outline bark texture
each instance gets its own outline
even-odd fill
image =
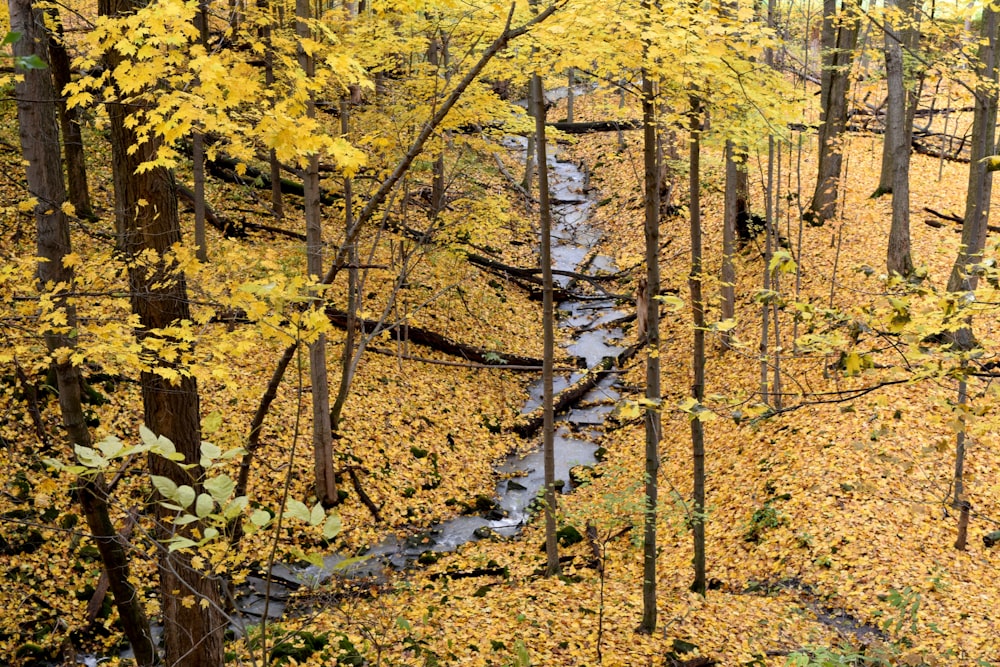
[[[45,259],[38,264],[37,276],[41,285],[63,286],[62,290],[69,289],[74,279],[72,268],[64,266],[63,260],[71,251],[69,223],[61,207],[67,200],[59,158],[57,119],[57,96],[48,69],[26,69],[15,89],[20,137],[29,191],[38,200],[34,212],[36,220],[38,256]],[[158,659],[140,597],[129,580],[129,558],[111,520],[104,478],[100,475],[91,479],[81,479],[76,490],[92,537],[96,543],[122,625],[135,653],[137,663],[142,666],[155,665]],[[92,440],[85,418],[82,400],[82,380],[79,367],[71,363],[68,355],[54,362],[62,420],[70,445],[91,446]],[[9,3],[11,29],[22,34],[13,47],[14,56],[19,58],[36,57],[46,62],[46,36],[42,11],[34,8],[30,0],[14,0]],[[50,351],[74,346],[73,339],[63,331],[48,331],[44,338]],[[76,326],[76,308],[57,292],[52,302],[64,311],[68,329]]]
[[[141,343],[147,341],[178,349],[182,357],[193,353],[193,346],[160,333],[163,329],[191,319],[185,276],[163,257],[181,237],[173,175],[161,166],[138,172],[139,165],[154,158],[160,142],[154,137],[141,142],[126,122],[130,113],[142,110],[142,100],[117,100],[106,103],[112,149],[116,233],[119,251],[129,266],[128,276],[131,305],[143,328],[136,335]],[[193,566],[190,555],[180,550],[169,554],[165,548],[160,554],[159,569],[166,663],[172,667],[216,667],[224,662],[223,641],[226,619],[220,604],[220,591],[217,579]],[[197,381],[180,367],[154,354],[150,354],[151,369],[141,374],[144,422],[153,432],[170,439],[192,469],[183,470],[169,460],[156,456],[149,457],[150,472],[200,489],[202,474],[200,467],[200,411]],[[114,17],[135,11],[140,7],[131,0],[99,0],[99,14]],[[169,521],[169,513],[158,505],[159,537],[166,541],[176,530]],[[107,57],[108,70],[114,70],[121,58],[114,50]],[[174,381],[166,378],[173,373],[179,374]]]
[[[847,122],[849,81],[859,29],[854,0],[843,0],[838,13],[835,0],[823,0],[824,14],[822,31],[821,122],[818,135],[819,162],[816,187],[809,209],[806,213],[808,223],[818,226],[835,216],[839,187],[843,163],[842,138]]]

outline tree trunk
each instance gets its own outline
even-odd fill
[[[893,191],[895,141],[899,140],[898,136],[891,142],[889,127],[901,125],[909,141],[912,135],[913,122],[919,98],[916,82],[906,66],[906,54],[914,54],[919,44],[919,21],[922,14],[917,10],[914,0],[887,0],[886,7],[898,7],[901,26],[898,30],[891,22],[887,21],[882,26],[885,33],[886,57],[886,73],[889,90],[889,98],[886,104],[886,133],[884,142],[879,185],[872,197],[876,197]],[[890,58],[895,58],[896,54],[890,55],[890,41],[899,48],[898,73],[890,72]],[[904,91],[902,105],[898,95],[894,96],[892,89],[894,85],[901,86]],[[898,77],[898,83],[893,82],[893,76]]]
[[[970,504],[967,500],[964,485],[964,468],[967,442],[965,413],[968,397],[967,382],[964,378],[959,380],[957,403],[956,409],[960,411],[959,422],[961,427],[956,434],[956,452],[953,483],[954,491],[952,505],[960,514],[955,549],[964,550],[966,546]]]
[[[326,348],[327,342],[325,334],[321,334],[309,346],[310,374],[313,423],[314,476],[316,496],[325,507],[333,506],[338,499],[333,460],[331,414]],[[301,171],[304,191],[304,211],[306,220],[307,248],[307,271],[318,283],[323,278],[323,249],[319,178],[319,155],[309,155],[307,167]],[[308,23],[311,11],[309,0],[296,0],[296,32],[300,40],[310,39],[311,33]],[[300,46],[298,53],[299,65],[309,79],[314,76],[314,60]],[[314,101],[310,95],[307,104],[307,114],[312,118],[315,114]]]
[[[205,160],[204,137],[197,123],[192,131],[192,159],[194,206],[195,221],[194,225],[196,256],[199,262],[208,263],[208,253],[206,229],[205,170]],[[199,42],[202,46],[207,47],[208,37],[208,20],[206,0],[200,0],[194,22],[199,34]]]
[[[574,89],[575,83],[575,68],[569,67],[567,75],[567,110],[566,121],[570,123],[574,122],[574,107],[575,93]]]
[[[646,274],[646,289],[651,297],[647,301],[646,328],[646,382],[645,397],[649,403],[644,414],[645,442],[644,536],[643,541],[643,611],[640,629],[649,635],[655,631],[657,620],[657,537],[659,446],[661,435],[661,406],[659,339],[659,302],[656,298],[660,293],[659,254],[659,171],[657,161],[657,127],[655,89],[649,70],[642,68],[642,91],[645,207],[644,223]],[[645,11],[650,14],[652,9],[648,0],[643,2]],[[644,42],[644,57],[648,57],[649,45]]]
[[[737,186],[739,166],[734,159],[735,146],[727,140],[724,153],[725,167],[725,180],[723,226],[723,254],[720,280],[721,304],[721,316],[723,320],[735,318],[735,289],[736,275],[734,259],[736,251],[737,193]],[[731,333],[727,331],[722,334],[723,349],[729,349],[731,345]]]
[[[553,277],[551,263],[551,218],[549,194],[545,131],[545,107],[544,91],[540,75],[534,74],[531,80],[531,102],[534,110],[539,189],[539,203],[541,235],[540,254],[543,288],[543,438],[546,557],[546,576],[558,575],[559,569],[558,546],[556,532],[556,500],[554,470],[554,398],[553,377],[554,355],[554,322]]]
[[[272,213],[277,220],[282,220],[284,216],[281,177],[281,169],[276,152],[272,147],[269,151],[269,165]],[[272,40],[272,23],[268,15],[259,29],[258,33],[264,46],[264,62],[265,84],[269,88],[275,85],[274,62],[274,50]],[[260,10],[268,13],[272,10],[269,0],[258,0],[257,5]]]
[[[996,87],[998,69],[997,64],[998,13],[987,3],[983,10],[981,41],[978,53],[978,69],[979,81],[976,87],[972,142],[970,148],[970,164],[965,213],[960,250],[950,276],[947,288],[950,292],[971,291],[977,287],[977,277],[966,272],[968,265],[979,261],[985,245],[991,195],[992,173],[982,159],[994,154],[998,97]],[[967,342],[971,342],[971,333]]]
[[[809,209],[806,213],[808,223],[819,226],[836,215],[839,182],[842,169],[843,155],[841,143],[847,121],[849,79],[860,25],[855,14],[855,0],[842,0],[839,15],[836,10],[836,0],[824,0],[822,75],[821,80],[821,120],[818,139],[819,162],[816,188]]]
[[[341,377],[330,415],[331,432],[334,436],[339,437],[341,417],[352,382],[355,365],[355,340],[358,321],[358,287],[359,273],[356,267],[358,263],[358,253],[356,243],[351,249],[348,256],[351,266],[348,270],[348,297],[346,315],[345,338],[341,356]],[[353,199],[353,179],[345,175],[344,185],[345,237],[349,236],[354,224]],[[340,101],[341,132],[346,137],[350,130],[350,99],[346,97]]]
[[[35,207],[38,257],[43,258],[38,265],[37,275],[41,285],[64,285],[70,290],[74,279],[73,269],[64,265],[63,259],[71,252],[69,223],[62,207],[66,197],[57,144],[57,95],[48,69],[25,69],[15,87],[20,137],[29,191],[39,202]],[[90,533],[96,543],[123,628],[135,652],[137,663],[142,666],[155,665],[158,659],[141,599],[130,581],[129,558],[111,520],[103,475],[90,479],[80,478],[77,491]],[[64,361],[54,363],[62,421],[71,445],[92,446],[91,435],[86,425],[81,394],[82,380],[78,366],[71,364],[68,355]],[[11,29],[22,34],[13,47],[14,57],[36,57],[46,62],[44,12],[33,8],[30,0],[12,0],[9,4]],[[49,350],[75,347],[75,339],[63,333],[47,332],[44,339]],[[67,327],[73,329],[77,326],[76,309],[60,295],[54,295],[53,305],[64,310]]]
[[[911,128],[906,126],[907,119],[911,117],[905,83],[901,35],[889,23],[885,27],[885,54],[888,91],[888,104],[884,144],[882,178],[889,176],[888,184],[892,194],[892,218],[887,251],[887,269],[890,275],[894,273],[904,277],[909,275],[913,269],[910,246],[909,219],[909,167],[911,147]],[[885,191],[884,183],[880,182],[879,191]],[[905,11],[904,1],[897,5]]]
[[[80,111],[76,108],[68,108],[62,90],[71,82],[71,69],[70,60],[64,43],[62,22],[56,11],[51,11],[49,15],[55,26],[49,30],[48,48],[51,71],[57,97],[58,118],[63,141],[63,152],[69,192],[69,201],[73,206],[77,216],[87,219],[94,217],[88,186],[84,149],[80,124]]]
[[[689,282],[694,331],[692,354],[693,380],[690,394],[700,405],[704,400],[705,372],[705,319],[702,289],[702,256],[700,198],[700,142],[702,115],[701,101],[692,95],[691,102],[690,129],[689,200],[691,255],[691,270]],[[693,462],[693,499],[691,513],[694,553],[694,579],[690,588],[694,592],[704,595],[706,591],[705,526],[705,509],[704,428],[702,420],[693,414],[690,420]]]
[[[191,318],[184,274],[161,258],[174,244],[182,242],[172,173],[159,166],[138,173],[138,166],[153,159],[160,144],[156,136],[142,142],[126,124],[129,105],[118,101],[107,103],[115,196],[115,217],[119,251],[129,264],[128,275],[132,309],[138,316],[141,328],[137,335],[139,342],[159,339],[168,347],[182,344],[158,332]],[[221,606],[218,580],[191,564],[191,555],[183,551],[168,552],[164,549],[160,554],[159,567],[166,661],[172,667],[215,667],[223,662],[223,638],[226,622]],[[164,359],[155,359],[161,374],[151,370],[141,373],[141,382],[145,424],[155,433],[171,440],[190,468],[186,470],[159,456],[149,457],[150,472],[199,489],[201,480],[199,395],[195,378]],[[99,14],[113,17],[134,11],[133,0],[99,0]],[[170,519],[174,514],[157,504],[161,540],[169,539],[174,530]],[[113,50],[106,57],[108,69],[113,71],[122,58]],[[180,373],[173,383],[163,375],[172,373]],[[152,250],[157,260],[142,259]]]

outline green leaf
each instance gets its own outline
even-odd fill
[[[320,503],[316,503],[311,510],[308,522],[310,526],[318,526],[324,519],[326,515],[325,510]]]
[[[218,411],[214,411],[202,418],[201,430],[203,434],[210,435],[219,430],[223,422],[222,414]]]
[[[140,438],[147,446],[154,446],[158,444],[158,437],[143,423],[139,428]]]
[[[234,519],[242,513],[247,504],[248,500],[246,496],[240,496],[235,498],[227,504],[223,510],[223,519],[230,520]]]
[[[296,500],[289,500],[285,509],[285,514],[288,516],[302,521],[308,523],[311,517],[311,513],[308,507],[300,501]]]
[[[8,46],[17,42],[20,38],[23,33],[16,31],[11,31],[6,33],[0,42],[0,47]]]
[[[184,514],[174,519],[173,524],[176,526],[181,526],[190,524],[196,522],[200,520],[197,516],[190,514]]]
[[[211,467],[214,461],[220,457],[222,452],[220,448],[212,443],[203,441],[201,444],[201,452],[200,465],[206,468]]]
[[[270,523],[272,519],[272,515],[264,509],[255,509],[250,516],[250,521],[255,527],[262,528]]]
[[[335,572],[342,572],[354,565],[365,561],[369,559],[370,555],[363,555],[359,556],[347,558],[333,565],[331,569]]]
[[[227,475],[223,474],[210,478],[204,482],[204,487],[220,504],[226,502],[232,494],[234,490],[234,481]]]
[[[108,463],[106,459],[100,455],[97,451],[89,447],[77,445],[74,448],[77,458],[82,465],[91,468],[102,468],[106,467]]]
[[[35,70],[46,69],[47,65],[38,55],[34,54],[26,57],[17,57],[15,60],[15,65],[20,68],[24,69]]]
[[[215,503],[212,497],[208,494],[203,493],[198,495],[195,505],[195,513],[199,518],[203,518],[212,512],[215,507]]]
[[[296,547],[291,549],[291,554],[297,558],[319,568],[324,568],[323,556],[319,553],[313,553],[307,554]]]
[[[195,501],[196,493],[192,487],[188,485],[182,485],[177,487],[177,492],[174,500],[184,508],[187,509]]]
[[[324,538],[328,540],[332,539],[338,535],[342,528],[342,523],[340,515],[334,511],[327,517],[323,527],[322,533]]]
[[[202,543],[216,539],[220,533],[215,527],[209,527],[204,530]]]
[[[170,479],[163,476],[151,475],[152,482],[157,491],[165,498],[171,500],[176,498],[178,491],[177,485]]]
[[[188,538],[178,536],[171,539],[169,543],[168,551],[172,553],[172,552],[183,549],[187,549],[198,546],[198,543]]]
[[[99,448],[106,458],[111,459],[123,451],[124,445],[120,439],[114,435],[109,435],[96,444],[98,448]]]

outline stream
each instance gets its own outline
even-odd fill
[[[274,567],[268,616],[279,617],[283,612],[283,600],[298,586],[316,587],[334,576],[382,578],[388,568],[399,570],[410,566],[426,552],[449,552],[467,542],[496,535],[512,538],[530,518],[532,502],[544,485],[543,454],[540,447],[524,456],[512,455],[495,467],[497,478],[494,507],[484,514],[458,516],[434,525],[421,534],[405,539],[390,536],[369,550],[362,559],[347,560],[342,554],[331,554],[324,559],[324,567],[293,568],[283,564]],[[590,255],[590,249],[601,240],[601,235],[587,224],[594,202],[585,192],[586,176],[577,164],[561,160],[557,148],[548,157],[552,219],[552,268],[592,275],[617,271],[610,258]],[[556,417],[555,452],[555,479],[564,481],[563,492],[569,492],[572,467],[595,465],[598,432],[619,397],[615,387],[616,375],[609,372],[574,408]],[[608,357],[615,357],[625,349],[623,329],[600,326],[624,316],[612,299],[570,299],[557,305],[558,339],[560,333],[567,340],[563,347],[569,355],[584,359],[589,369]],[[265,581],[251,578],[248,587],[240,592],[236,606],[251,624],[263,614]],[[530,385],[522,415],[541,405],[542,387],[540,378]],[[586,375],[583,370],[554,378],[555,395]],[[523,152],[527,142],[523,137],[507,137],[505,147]],[[554,277],[558,287],[568,287],[572,279],[566,275]]]

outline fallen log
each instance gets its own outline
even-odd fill
[[[244,238],[246,235],[245,228],[242,224],[236,223],[220,215],[206,201],[205,206],[205,219],[214,227],[222,233],[225,238]],[[195,206],[195,195],[193,191],[180,183],[176,183],[175,187],[178,197],[186,201],[193,207]]]
[[[602,375],[616,366],[620,367],[640,350],[641,344],[633,344],[615,357],[605,357],[600,363],[589,369],[583,377],[563,390],[554,399],[553,411],[556,415],[565,411],[574,405],[596,386]],[[520,417],[512,428],[513,432],[524,438],[533,436],[542,426],[544,415],[544,406],[540,406],[532,411]]]
[[[467,253],[466,258],[470,263],[493,272],[515,277],[535,285],[541,285],[540,268],[534,267],[528,268],[509,265],[503,263],[475,253]],[[619,298],[624,295],[609,294],[599,283],[615,281],[620,277],[621,273],[598,276],[594,276],[572,271],[553,269],[552,274],[571,278],[575,281],[582,280],[590,283],[596,287],[609,298]],[[567,299],[573,296],[566,288],[554,288],[554,299],[558,301]]]
[[[948,213],[942,213],[928,207],[924,207],[924,211],[931,214],[940,219],[956,223],[952,226],[954,232],[960,232],[965,221],[960,217],[956,215]],[[943,228],[948,226],[938,220],[933,220],[925,219],[925,224],[934,228]],[[1000,233],[1000,226],[994,225],[987,225],[987,231],[995,233]]]
[[[438,332],[414,325],[405,325],[405,335],[403,331],[403,325],[397,324],[388,325],[367,319],[361,319],[358,323],[370,332],[378,329],[394,331],[393,337],[429,347],[438,351],[485,365],[502,367],[507,364],[522,366],[541,366],[543,362],[539,359],[513,354],[503,353],[463,343]],[[347,313],[329,306],[325,311],[330,323],[342,328],[347,326]]]
[[[509,364],[485,364],[474,362],[464,362],[425,358],[410,354],[402,354],[395,350],[386,349],[368,344],[365,351],[386,356],[397,357],[405,360],[434,365],[447,366],[457,368],[502,370],[516,372],[542,372],[542,366],[534,365],[529,366]],[[578,369],[575,367],[556,367],[555,372],[571,372]]]
[[[638,120],[621,120],[619,121],[564,122],[559,122],[547,123],[546,126],[567,134],[578,134],[635,130],[642,128],[642,122]]]
[[[250,185],[262,190],[271,190],[271,177],[256,168],[221,154],[217,154],[212,160],[206,160],[206,166],[212,175],[225,181],[242,185]],[[286,179],[280,179],[281,193],[291,194],[303,197],[304,193],[303,183]],[[330,205],[341,199],[341,195],[321,190],[320,195],[320,202],[325,205]],[[243,173],[238,170],[238,166],[243,168]]]

